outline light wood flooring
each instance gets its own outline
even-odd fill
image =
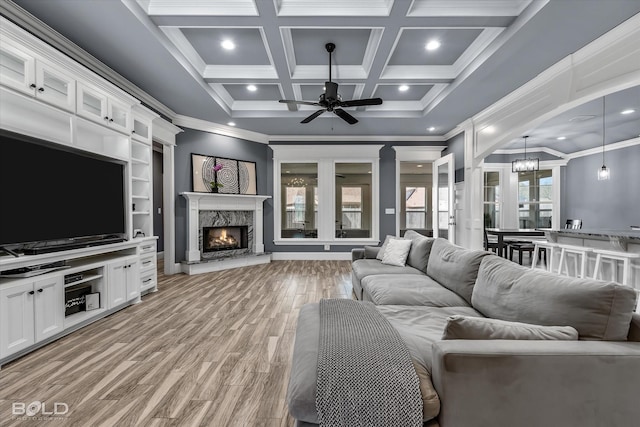
[[[324,298],[351,298],[350,261],[279,261],[268,264],[193,276],[159,274],[159,292],[143,296],[143,303],[131,306],[6,365],[0,371],[0,426],[32,426],[55,425],[76,426],[292,426],[293,421],[288,414],[285,402],[297,316],[301,305]],[[69,412],[57,421],[11,419],[12,402],[30,402],[38,400],[50,404],[61,401],[69,405]]]

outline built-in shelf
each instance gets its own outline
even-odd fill
[[[132,212],[132,215],[148,215],[151,213],[148,211],[136,211]]]
[[[103,277],[103,275],[101,274],[94,274],[96,275],[91,275],[87,276],[80,280],[78,280],[67,284],[63,287],[67,288],[78,285],[79,284],[85,283],[89,281],[95,280]]]
[[[145,165],[149,165],[149,162],[141,159],[135,158],[132,157],[131,160],[133,163]]]
[[[139,195],[132,195],[133,200],[134,199],[138,199],[149,200],[149,196]]]
[[[138,177],[132,176],[132,181],[143,182],[149,182],[149,179]]]

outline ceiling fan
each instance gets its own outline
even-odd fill
[[[324,46],[329,54],[329,81],[325,82],[325,93],[321,94],[317,102],[292,100],[278,100],[281,103],[318,106],[323,108],[313,113],[301,121],[301,123],[308,123],[326,111],[332,112],[347,122],[352,125],[359,121],[346,111],[341,108],[346,107],[352,107],[374,105],[379,105],[383,103],[382,98],[375,98],[343,101],[338,91],[338,84],[331,81],[331,55],[336,47],[334,43],[328,43]]]

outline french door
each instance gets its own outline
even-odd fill
[[[434,237],[441,237],[447,239],[452,243],[455,243],[455,210],[454,201],[455,167],[453,154],[448,154],[433,163],[433,232]]]

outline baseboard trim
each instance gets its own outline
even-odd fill
[[[276,261],[287,260],[351,260],[351,252],[272,252],[272,260]]]

